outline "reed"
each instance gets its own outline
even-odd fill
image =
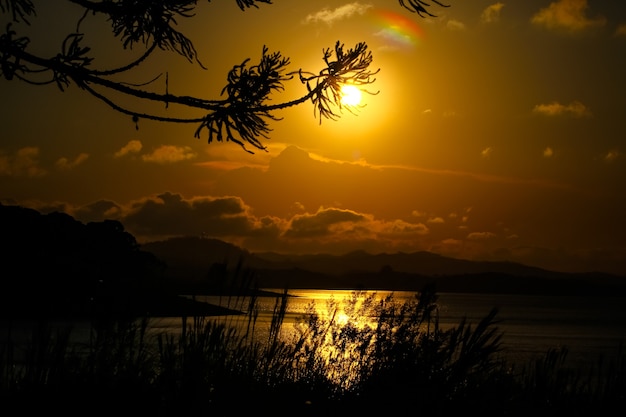
[[[88,409],[91,415],[108,414],[124,410],[159,416],[240,415],[247,413],[282,415],[372,415],[381,410],[392,413],[445,415],[470,410],[483,415],[525,415],[531,412],[546,415],[587,415],[626,405],[626,357],[622,354],[616,362],[599,362],[597,367],[586,372],[565,366],[566,350],[550,350],[541,358],[518,369],[503,359],[496,308],[476,324],[464,321],[446,330],[439,325],[436,292],[427,286],[410,301],[399,303],[391,295],[381,300],[371,293],[354,291],[348,300],[329,300],[324,312],[312,305],[297,321],[289,338],[283,330],[289,297],[286,291],[278,296],[266,340],[259,340],[257,299],[248,292],[228,296],[227,304],[245,311],[245,327],[235,323],[233,317],[181,317],[181,334],[149,334],[150,317],[133,320],[120,320],[95,329],[88,345],[71,344],[71,329],[54,332],[43,319],[26,346],[16,346],[9,332],[0,349],[0,398],[5,406],[24,413],[57,410],[69,415],[84,413]]]

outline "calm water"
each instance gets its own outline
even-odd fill
[[[465,317],[473,327],[495,307],[499,309],[497,327],[503,334],[502,343],[508,359],[515,362],[525,362],[544,353],[550,348],[567,347],[569,351],[568,360],[575,364],[595,364],[600,357],[613,358],[619,353],[620,342],[626,341],[626,298],[617,297],[530,296],[522,295],[444,293],[438,293],[440,322],[443,327],[456,325]],[[326,301],[330,298],[340,301],[350,296],[351,291],[292,290],[289,294],[295,296],[289,300],[284,330],[288,332],[296,318],[302,315],[308,305],[313,301],[320,311],[326,311]],[[258,304],[260,309],[259,320],[260,326],[270,322],[276,299],[269,297],[261,297]],[[394,299],[398,301],[414,297],[414,292],[393,292]],[[226,300],[214,297],[206,297],[207,302],[226,304]],[[173,323],[163,320],[159,326],[179,325],[180,319]],[[378,291],[377,296],[383,297],[391,293]]]
[[[439,316],[442,327],[455,326],[465,317],[473,328],[494,307],[498,307],[498,328],[503,334],[502,342],[507,358],[513,362],[526,363],[530,359],[544,354],[548,349],[564,346],[569,349],[568,361],[578,366],[596,364],[601,355],[609,359],[616,356],[621,342],[626,340],[626,298],[554,296],[531,296],[486,294],[438,293]],[[292,290],[290,296],[282,333],[288,335],[297,319],[303,314],[310,303],[314,303],[322,315],[326,311],[326,303],[330,298],[340,302],[350,296],[351,291]],[[262,339],[266,335],[276,301],[276,297],[259,297],[258,304],[259,312],[256,335]],[[156,332],[180,332],[181,318],[158,318],[151,321],[151,331]],[[77,339],[88,340],[90,332],[89,323],[72,323],[72,335]],[[231,300],[215,297],[204,297],[204,301],[235,308],[245,305],[245,300]],[[28,338],[31,334],[24,325],[21,330],[18,323],[13,322],[12,339]],[[414,292],[393,292],[394,299],[399,302],[415,296]],[[246,320],[233,316],[213,318],[217,320],[225,320],[236,325],[239,320]],[[391,293],[378,291],[375,296],[383,297]],[[0,341],[4,340],[6,336],[4,325],[3,330]]]
[[[626,341],[626,298],[606,298],[559,296],[531,296],[484,294],[442,294],[440,296],[442,320],[453,323],[465,316],[476,322],[486,315],[492,307],[499,307],[499,328],[503,333],[503,345],[509,353],[511,359],[525,361],[552,348],[566,346],[569,350],[568,360],[578,364],[593,363],[601,356],[608,358],[617,356],[621,341]]]

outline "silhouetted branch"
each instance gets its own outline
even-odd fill
[[[121,38],[124,49],[131,49],[137,43],[147,44],[153,40],[161,49],[174,51],[191,61],[195,61],[202,65],[198,59],[196,50],[191,40],[172,27],[177,23],[176,16],[188,18],[194,16],[193,11],[196,6],[197,1],[151,1],[141,2],[125,0],[114,2],[107,1],[69,0],[71,2],[77,4],[94,13],[106,14],[111,22],[114,35]]]
[[[406,9],[412,12],[418,13],[421,17],[425,17],[425,15],[432,17],[436,17],[436,15],[432,14],[426,10],[426,7],[430,7],[431,5],[425,1],[417,0],[409,0],[405,2],[404,0],[399,0],[400,5]],[[449,7],[449,5],[445,5],[436,0],[432,0],[432,2],[442,7]]]
[[[236,0],[237,4],[241,10],[252,7],[258,8],[257,4],[255,3],[261,3],[272,4],[271,0]]]
[[[365,43],[359,43],[352,49],[346,49],[338,40],[334,48],[323,49],[324,66],[318,73],[301,70],[286,73],[290,60],[277,52],[270,53],[265,45],[258,65],[250,65],[250,58],[229,70],[226,86],[220,91],[224,99],[213,100],[170,93],[168,76],[162,93],[153,86],[162,74],[142,83],[132,83],[117,78],[141,66],[156,49],[172,51],[205,68],[200,61],[192,41],[176,29],[177,19],[194,17],[197,0],[66,0],[85,9],[76,23],[76,31],[67,35],[56,55],[47,57],[29,52],[30,38],[18,35],[11,23],[31,25],[26,17],[37,16],[32,0],[0,0],[0,13],[9,14],[12,19],[0,37],[0,75],[8,80],[16,79],[35,85],[55,83],[62,92],[74,84],[118,112],[130,116],[135,123],[142,119],[171,123],[198,123],[194,137],[200,137],[205,129],[208,133],[208,141],[231,141],[240,145],[248,152],[247,145],[266,151],[260,139],[268,138],[270,121],[280,120],[272,112],[301,104],[310,100],[314,107],[314,115],[320,119],[337,119],[345,108],[352,113],[353,107],[341,103],[343,84],[353,84],[365,93],[377,94],[366,89],[367,85],[372,84],[378,71],[370,69],[373,58]],[[111,24],[113,36],[120,39],[123,49],[128,50],[139,44],[145,47],[145,51],[125,64],[111,69],[93,68],[94,59],[91,49],[83,44],[84,36],[79,29],[88,15],[104,15]],[[269,104],[270,95],[284,91],[284,82],[293,79],[296,74],[307,89],[307,93],[291,101]],[[172,106],[199,111],[199,116],[181,117],[141,109],[146,103],[163,103],[165,112]],[[429,4],[422,1],[400,1],[401,6],[422,16]],[[271,0],[235,0],[241,10],[258,7],[259,3],[272,4]],[[132,109],[127,99],[131,99],[140,107]],[[447,7],[437,1],[433,0],[438,5]]]
[[[25,16],[32,16],[36,15],[34,6],[30,0],[0,0],[0,12],[5,13],[11,13],[13,22],[17,22],[22,21],[26,23],[29,23]]]
[[[283,82],[291,79],[295,73],[282,74],[290,61],[277,53],[269,54],[265,46],[260,64],[247,68],[249,59],[234,67],[228,75],[228,85],[221,91],[227,93],[228,97],[224,106],[208,115],[197,130],[195,136],[199,137],[203,129],[208,130],[208,142],[217,141],[232,141],[241,145],[249,152],[241,141],[235,138],[234,133],[238,134],[243,141],[261,150],[266,150],[257,138],[266,136],[271,130],[268,125],[268,120],[278,120],[269,111],[290,107],[311,100],[321,123],[322,117],[335,120],[339,116],[334,108],[342,109],[341,97],[341,86],[350,83],[361,88],[376,81],[371,77],[379,71],[368,70],[373,58],[365,43],[359,43],[355,48],[344,51],[344,45],[337,41],[334,50],[326,49],[322,57],[327,66],[316,75],[302,71],[298,71],[301,82],[307,86],[308,94],[294,101],[272,105],[264,105],[273,91],[283,90]],[[331,60],[334,54],[335,60]]]
[[[341,101],[342,96],[341,91],[342,86],[349,84],[355,85],[367,93],[374,94],[361,87],[371,84],[376,80],[372,77],[380,70],[370,71],[369,67],[373,59],[371,52],[367,50],[366,43],[358,43],[355,48],[344,52],[344,45],[337,41],[334,50],[335,61],[331,61],[334,52],[326,48],[323,58],[327,66],[317,75],[300,71],[300,79],[302,83],[306,84],[311,100],[314,105],[314,112],[319,118],[321,123],[322,118],[336,119],[340,116],[334,111],[334,107],[343,108]]]

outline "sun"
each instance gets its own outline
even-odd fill
[[[356,106],[360,104],[362,96],[360,89],[353,85],[344,85],[341,89],[341,96],[342,94],[341,102],[343,105],[352,106]]]

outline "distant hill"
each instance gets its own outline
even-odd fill
[[[378,272],[384,269],[407,273],[432,276],[477,273],[495,272],[516,275],[544,277],[561,274],[542,269],[509,262],[478,262],[451,258],[424,251],[411,253],[379,254],[370,254],[363,251],[357,251],[342,255],[318,254],[288,255],[269,252],[253,253],[228,243],[215,239],[196,237],[180,237],[161,241],[142,244],[142,249],[159,257],[175,270],[183,269],[189,272],[201,273],[206,272],[213,263],[225,262],[231,264],[242,262],[250,268],[279,270],[298,269],[337,276],[348,274]]]
[[[386,253],[372,254],[362,251],[357,251],[342,255],[284,255],[273,253],[254,253],[257,258],[271,261],[275,264],[284,267],[295,267],[313,271],[337,275],[353,273],[378,272],[382,269],[389,269],[399,272],[432,276],[476,273],[495,272],[515,275],[534,276],[546,276],[553,273],[549,271],[512,262],[479,262],[452,258],[425,251],[406,253],[400,252],[392,254]]]
[[[243,267],[253,270],[259,286],[267,288],[320,288],[410,290],[420,290],[425,284],[434,284],[438,291],[457,292],[484,292],[542,294],[626,295],[626,278],[602,273],[591,273],[577,274],[552,271],[511,262],[480,262],[450,258],[428,252],[371,254],[361,251],[340,255],[287,255],[269,252],[265,253],[253,253],[219,240],[196,237],[184,237],[143,244],[142,249],[152,253],[166,264],[169,276],[174,279],[200,282],[210,280],[210,271],[215,269],[215,265],[222,265],[227,268]]]

